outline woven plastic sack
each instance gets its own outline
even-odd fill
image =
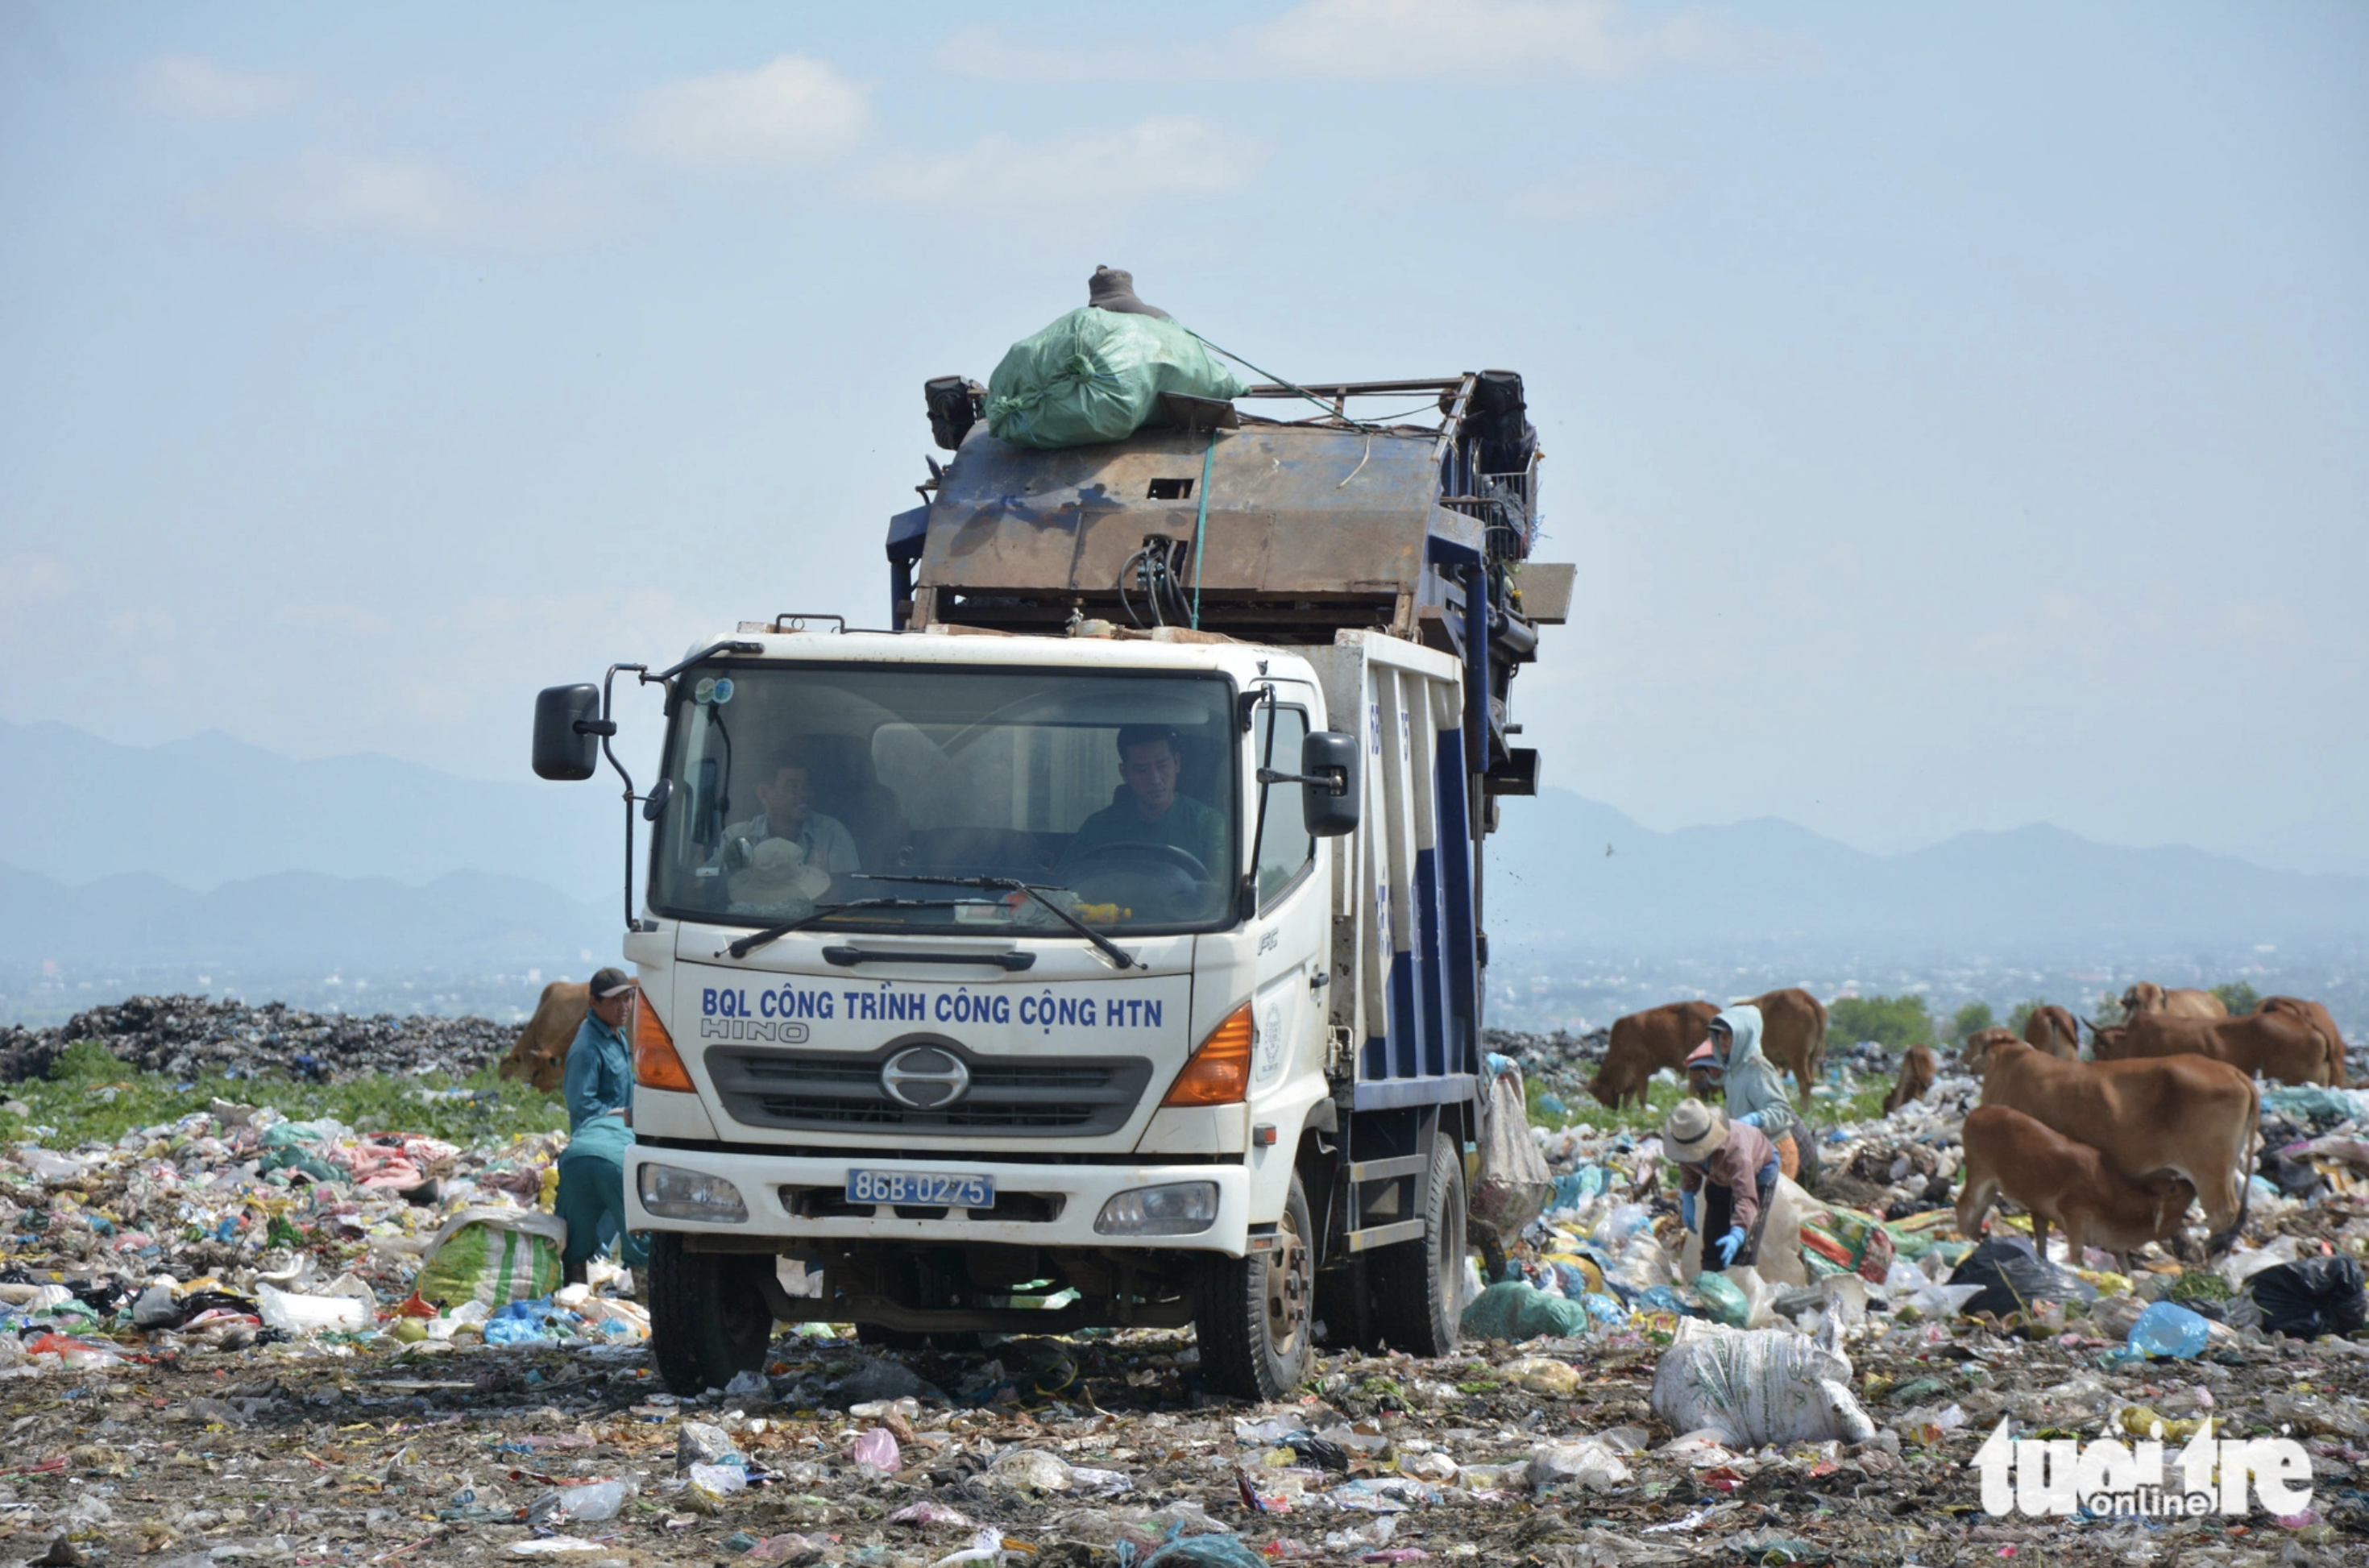
[[[1249,384],[1217,361],[1198,339],[1170,319],[1086,307],[1077,309],[1009,349],[990,378],[985,410],[989,430],[998,440],[1031,448],[1062,448],[1123,440],[1150,420],[1163,392],[1229,401],[1247,390]]]
[[[448,1309],[474,1300],[497,1309],[510,1302],[547,1297],[558,1289],[563,1280],[562,1257],[567,1239],[565,1220],[541,1211],[493,1207],[465,1207],[451,1219],[432,1241],[414,1288],[419,1299]]]
[[[1735,1331],[1690,1318],[1680,1322],[1673,1342],[1657,1365],[1651,1398],[1652,1410],[1677,1434],[1711,1429],[1720,1434],[1724,1446],[1739,1449],[1837,1439],[1853,1444],[1870,1441],[1876,1428],[1851,1391],[1852,1368],[1848,1356],[1791,1330]]]
[[[1527,1120],[1523,1082],[1518,1070],[1508,1067],[1490,1074],[1489,1095],[1480,1150],[1479,1170],[1471,1193],[1470,1219],[1508,1241],[1542,1214],[1553,1190],[1552,1176],[1532,1137]]]

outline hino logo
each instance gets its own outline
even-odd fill
[[[926,1110],[943,1108],[960,1099],[969,1088],[969,1073],[962,1061],[948,1051],[935,1047],[917,1047],[899,1053],[885,1063],[880,1075],[882,1089],[889,1097],[909,1107]]]

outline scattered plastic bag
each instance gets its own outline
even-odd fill
[[[362,1330],[374,1325],[374,1312],[369,1303],[343,1296],[326,1297],[283,1293],[269,1285],[258,1285],[257,1293],[260,1317],[265,1326],[303,1338],[325,1332]]]
[[[2157,1301],[2147,1306],[2129,1330],[2126,1344],[2131,1350],[2151,1358],[2165,1357],[2192,1360],[2203,1350],[2210,1337],[2211,1322],[2197,1313],[2170,1301]]]
[[[2247,1290],[2260,1313],[2263,1330],[2308,1340],[2325,1334],[2352,1335],[2369,1322],[2369,1292],[2365,1292],[2362,1266],[2350,1257],[2336,1256],[2275,1265],[2251,1275]]]
[[[1235,1534],[1221,1532],[1179,1537],[1163,1544],[1140,1562],[1140,1568],[1269,1568],[1265,1558]],[[1394,1520],[1386,1517],[1376,1524],[1383,1527],[1375,1546],[1387,1541]]]
[[[1850,1390],[1851,1365],[1847,1356],[1787,1330],[1736,1331],[1690,1320],[1680,1322],[1675,1340],[1657,1363],[1651,1400],[1653,1409],[1675,1432],[1717,1431],[1732,1445],[1756,1448],[1768,1444],[1838,1439],[1860,1444],[1873,1436],[1875,1426]]]
[[[1459,1323],[1463,1335],[1516,1342],[1539,1336],[1574,1337],[1585,1333],[1590,1318],[1584,1304],[1541,1292],[1524,1281],[1510,1281],[1488,1287],[1467,1307]]]
[[[1608,1492],[1631,1479],[1630,1468],[1606,1445],[1591,1438],[1575,1444],[1550,1444],[1535,1451],[1527,1468],[1527,1477],[1534,1490],[1543,1491],[1557,1486],[1575,1485],[1590,1492]]]
[[[2018,1312],[2029,1312],[2039,1300],[2089,1303],[2097,1299],[2097,1290],[2070,1271],[2038,1258],[2028,1242],[2014,1238],[1994,1237],[1980,1243],[1951,1273],[1949,1283],[1954,1286],[1978,1286],[1982,1290],[1960,1310],[1969,1314],[1987,1312],[2002,1317]]]
[[[855,1439],[850,1452],[852,1462],[882,1474],[892,1474],[902,1468],[901,1451],[896,1436],[885,1427],[873,1427],[867,1429]]]
[[[1736,1282],[1722,1275],[1705,1273],[1696,1276],[1692,1288],[1702,1300],[1711,1320],[1727,1327],[1740,1330],[1748,1327],[1751,1315],[1751,1303],[1744,1289]]]

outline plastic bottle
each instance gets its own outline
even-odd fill
[[[2131,1326],[2126,1344],[2133,1350],[2148,1356],[2166,1356],[2184,1359],[2194,1358],[2207,1345],[2211,1325],[2204,1317],[2169,1300],[2151,1303]]]

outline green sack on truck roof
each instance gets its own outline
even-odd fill
[[[541,1211],[493,1207],[467,1207],[452,1217],[433,1240],[414,1286],[419,1298],[449,1310],[473,1299],[492,1308],[549,1296],[560,1288],[567,1227],[557,1217]]]
[[[999,440],[1031,448],[1061,448],[1124,440],[1153,416],[1162,393],[1173,392],[1201,398],[1229,400],[1247,390],[1248,383],[1218,362],[1199,340],[1170,319],[1083,306],[1010,348],[990,378],[985,410],[989,431]]]

